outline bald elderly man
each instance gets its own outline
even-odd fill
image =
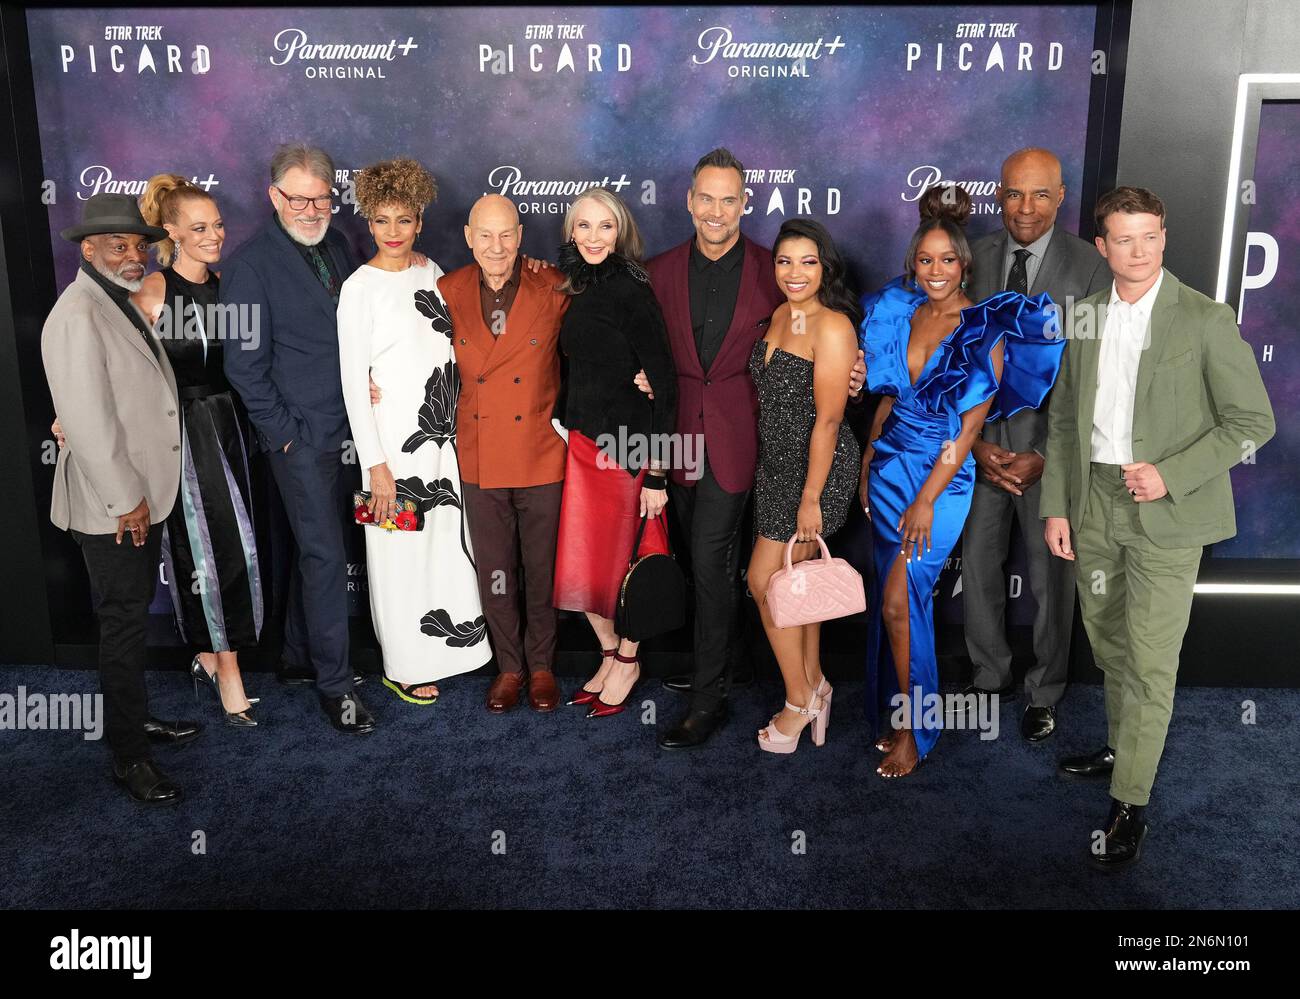
[[[1024,684],[1027,703],[1021,720],[1021,736],[1034,743],[1047,738],[1055,731],[1057,706],[1066,686],[1074,588],[1068,564],[1049,555],[1038,516],[1039,486],[1045,463],[1049,399],[1037,410],[1023,410],[1007,420],[987,423],[971,451],[979,469],[962,541],[962,586],[966,642],[974,667],[973,683],[964,693],[1012,695],[1011,649],[1006,636],[1005,608],[1008,589],[1003,567],[1007,559],[1013,521],[1017,524],[1027,551],[1028,585],[1037,606],[1033,628],[1034,665],[1026,673]],[[1032,296],[1043,292],[1064,309],[1070,299],[1079,300],[1109,285],[1110,271],[1095,247],[1057,225],[1057,213],[1065,194],[1060,161],[1048,150],[1029,148],[1012,153],[1002,166],[997,196],[1002,208],[1003,229],[974,242],[971,296],[977,302],[1005,289]]]
[[[557,272],[525,266],[520,251],[523,229],[513,202],[496,194],[476,201],[463,232],[475,261],[440,278],[438,285],[452,321],[452,341],[462,386],[457,408],[458,452],[466,518],[473,547],[483,608],[500,672],[487,694],[487,710],[497,714],[515,707],[526,682],[530,706],[539,711],[552,711],[560,701],[553,669],[558,614],[550,603],[566,452],[565,442],[552,426],[551,417],[561,383],[558,332],[569,298],[557,291]],[[525,621],[520,618],[520,566],[522,562]]]

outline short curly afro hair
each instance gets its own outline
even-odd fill
[[[410,158],[400,157],[392,160],[379,162],[358,172],[355,181],[355,192],[358,210],[362,216],[368,219],[381,207],[387,205],[401,205],[418,215],[437,197],[437,185],[431,174],[418,162]]]

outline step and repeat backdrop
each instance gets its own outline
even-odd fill
[[[1296,304],[1300,299],[1300,175],[1295,168],[1300,159],[1300,100],[1261,102],[1249,210],[1249,226],[1238,317],[1244,339],[1254,348],[1277,418],[1277,435],[1259,452],[1254,463],[1241,465],[1231,473],[1238,501],[1237,536],[1214,547],[1214,556],[1237,559],[1300,559],[1300,532],[1295,528],[1297,499],[1300,495],[1300,415],[1296,411],[1300,393],[1300,358]]]
[[[859,292],[874,289],[899,272],[922,192],[931,185],[959,183],[973,196],[972,239],[1002,225],[994,192],[1002,158],[1023,145],[1047,146],[1061,158],[1067,191],[1057,224],[1077,228],[1093,57],[1093,6],[955,5],[914,7],[792,8],[763,7],[399,9],[249,8],[32,10],[28,16],[49,216],[59,288],[72,280],[79,257],[57,232],[78,220],[86,199],[98,192],[142,193],[148,176],[165,171],[188,175],[218,200],[231,250],[268,218],[269,156],[281,141],[306,140],[329,149],[337,166],[337,220],[364,260],[375,251],[351,198],[350,177],[368,163],[401,154],[419,158],[438,179],[440,196],[427,214],[418,247],[449,271],[471,259],[461,233],[471,203],[487,191],[503,194],[519,204],[526,254],[554,259],[563,211],[585,187],[605,184],[626,198],[654,254],[693,235],[685,202],[692,166],[702,153],[725,144],[746,164],[749,206],[742,230],[768,244],[785,218],[803,214],[824,221],[850,262]],[[77,548],[48,527],[47,571],[60,642],[89,632],[89,608]],[[283,540],[265,470],[253,470],[261,480],[258,530],[276,564]],[[1009,582],[1013,623],[1032,621],[1032,600],[1013,550]],[[940,582],[940,618],[952,622],[960,612],[959,551]],[[833,543],[866,567],[867,525],[857,516]],[[368,614],[360,530],[349,581],[356,615]],[[38,462],[46,500],[52,469],[48,452]],[[171,606],[161,590],[155,608],[162,615]]]

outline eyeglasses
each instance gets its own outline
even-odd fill
[[[292,211],[301,211],[305,209],[309,202],[319,210],[325,210],[332,207],[332,193],[315,198],[298,195],[291,195],[277,186],[275,188],[287,201]]]

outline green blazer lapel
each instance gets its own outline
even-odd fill
[[[1180,283],[1171,273],[1165,270],[1161,287],[1158,293],[1151,313],[1146,341],[1140,356],[1134,398],[1134,420],[1135,428],[1145,407],[1145,402],[1154,374],[1155,368],[1173,339],[1172,330],[1179,295]]]
[[[1091,436],[1096,397],[1101,339],[1105,328],[1106,307],[1109,301],[1110,289],[1108,288],[1074,304],[1075,316],[1087,318],[1092,327],[1086,336],[1075,321],[1069,325],[1072,335],[1068,350],[1075,351],[1072,361],[1076,379],[1075,387],[1077,431],[1081,456],[1085,467],[1091,458]]]

